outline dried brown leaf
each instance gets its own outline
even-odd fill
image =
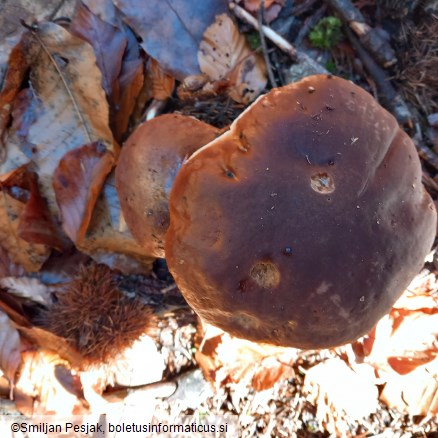
[[[125,25],[123,28],[128,41],[123,59],[121,71],[119,77],[119,94],[113,96],[113,102],[114,108],[111,115],[111,125],[115,136],[117,140],[123,138],[127,130],[130,118],[135,108],[136,103],[144,83],[144,66],[143,57],[140,51],[136,37],[132,31]]]
[[[51,252],[46,245],[36,244],[30,243],[20,237],[19,228],[20,230],[20,219],[23,215],[26,207],[24,203],[15,199],[8,193],[4,189],[0,193],[0,244],[7,252],[10,259],[13,263],[21,265],[28,272],[33,272],[38,271]]]
[[[148,55],[152,56],[167,71],[176,78],[181,80],[190,75],[199,74],[199,66],[197,58],[197,51],[205,29],[213,22],[216,15],[226,12],[229,4],[226,0],[206,0],[195,2],[188,0],[149,0],[148,6],[139,8],[137,0],[114,0],[115,5],[121,10],[127,22],[142,39],[142,46]]]
[[[1,183],[1,189],[26,205],[21,215],[18,230],[19,237],[30,243],[45,245],[61,251],[70,246],[58,224],[54,221],[50,214],[45,200],[40,193],[37,174],[28,170],[26,166],[22,166],[11,173],[7,179]]]
[[[0,310],[0,368],[8,378],[13,381],[17,370],[21,361],[21,343],[19,333],[9,318],[4,312]]]
[[[240,34],[236,25],[228,15],[223,14],[216,17],[215,22],[207,29],[199,46],[198,59],[201,71],[207,75],[211,81],[229,81],[229,95],[237,102],[246,104],[255,99],[265,87],[267,82],[265,62],[262,57],[251,50],[244,36]]]
[[[53,187],[55,192],[57,203],[61,212],[63,227],[66,234],[76,243],[82,240],[86,232],[97,200],[107,175],[113,166],[114,162],[114,157],[101,142],[95,142],[75,149],[64,155],[55,171],[53,178]]]
[[[54,217],[58,217],[58,210],[52,185],[53,174],[60,160],[67,152],[83,145],[99,141],[112,153],[116,155],[117,149],[110,130],[108,121],[109,113],[108,106],[102,86],[102,76],[96,64],[96,59],[92,49],[86,42],[72,35],[62,27],[52,23],[40,23],[36,31],[32,32],[33,42],[29,56],[39,54],[32,59],[30,77],[31,89],[37,102],[36,117],[28,130],[25,141],[33,146],[27,150],[23,150],[39,175],[42,193],[47,199],[49,208]],[[15,151],[22,146],[12,139],[7,145],[8,160],[20,155]],[[6,162],[0,169],[2,173],[10,170],[10,163]],[[12,150],[12,158],[8,157]]]
[[[152,58],[150,58],[147,63],[146,72],[146,80],[149,91],[148,93],[151,98],[159,100],[166,100],[172,95],[175,85],[175,79],[171,76],[165,73],[159,64]]]
[[[196,359],[206,379],[214,383],[225,382],[237,383],[244,382],[258,391],[270,388],[281,379],[289,378],[294,375],[292,365],[297,353],[297,349],[278,347],[266,344],[259,344],[233,337],[213,326],[206,325],[206,331],[203,339],[196,354]]]
[[[70,29],[73,34],[83,39],[92,45],[96,58],[96,62],[102,74],[102,85],[111,102],[112,96],[119,93],[119,85],[118,78],[120,74],[122,66],[122,59],[127,43],[127,39],[124,33],[118,28],[102,19],[85,4],[81,2],[71,23]],[[112,3],[108,1],[108,9]]]

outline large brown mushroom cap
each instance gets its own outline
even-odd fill
[[[116,185],[122,211],[129,229],[134,237],[143,248],[147,255],[158,257],[164,257],[164,238],[169,222],[168,199],[175,176],[184,160],[202,146],[213,140],[218,134],[217,129],[194,118],[177,114],[167,114],[158,117],[139,126],[128,139],[122,149],[116,170]]]
[[[420,164],[413,142],[399,127],[394,117],[379,105],[367,92],[350,82],[336,77],[317,75],[273,91],[260,98],[234,122],[228,132],[199,150],[183,165],[176,178],[170,199],[171,222],[166,238],[166,256],[170,270],[188,302],[201,317],[235,335],[252,340],[302,348],[322,348],[349,342],[368,332],[389,309],[421,267],[435,236],[436,212],[431,199],[422,186]]]

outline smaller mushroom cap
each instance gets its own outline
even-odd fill
[[[164,257],[164,239],[169,222],[168,199],[175,176],[184,161],[195,151],[215,138],[218,134],[218,130],[212,126],[191,117],[175,114],[167,114],[155,118],[139,126],[131,135],[123,146],[116,169],[116,186],[122,211],[128,227],[134,237],[145,250],[145,254],[157,257]]]

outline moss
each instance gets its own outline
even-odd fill
[[[334,47],[341,41],[343,37],[342,30],[342,24],[340,20],[336,17],[332,16],[328,16],[321,19],[316,25],[309,33],[309,39],[312,45],[317,48],[326,49],[330,50]]]

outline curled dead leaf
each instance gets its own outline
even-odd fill
[[[69,152],[61,159],[53,177],[53,186],[59,208],[61,212],[63,229],[73,242],[77,243],[83,239],[87,230],[96,203],[107,175],[113,166],[114,162],[114,157],[101,142],[95,142],[75,149]]]
[[[83,40],[70,34],[66,29],[53,23],[40,23],[36,30],[28,31],[31,42],[28,54],[30,70],[30,95],[27,99],[33,100],[32,121],[29,126],[28,117],[21,117],[17,108],[14,130],[16,134],[7,138],[6,149],[7,159],[0,167],[0,173],[5,173],[24,163],[30,163],[39,176],[39,184],[42,194],[47,200],[49,209],[53,216],[58,219],[59,213],[52,184],[53,174],[61,158],[68,152],[78,147],[98,141],[107,149],[110,154],[117,155],[118,147],[113,140],[108,121],[109,113],[108,106],[102,86],[102,76],[96,64],[96,59],[92,48]]]
[[[149,0],[147,7],[139,8],[137,0],[114,0],[115,5],[123,14],[127,22],[142,39],[142,46],[148,55],[152,56],[164,69],[177,79],[182,80],[187,76],[200,73],[197,58],[198,47],[205,30],[214,20],[215,16],[227,11],[228,1],[224,0],[206,0],[195,2],[188,0]]]
[[[228,92],[231,98],[237,102],[246,104],[255,99],[266,86],[267,80],[265,63],[262,56],[253,52],[233,21],[228,15],[223,14],[216,17],[215,21],[205,32],[199,47],[198,59],[201,71],[209,77],[211,81],[228,81]]]
[[[21,343],[19,333],[9,318],[4,312],[0,310],[0,368],[9,380],[13,381],[15,377],[15,374],[21,362]]]

